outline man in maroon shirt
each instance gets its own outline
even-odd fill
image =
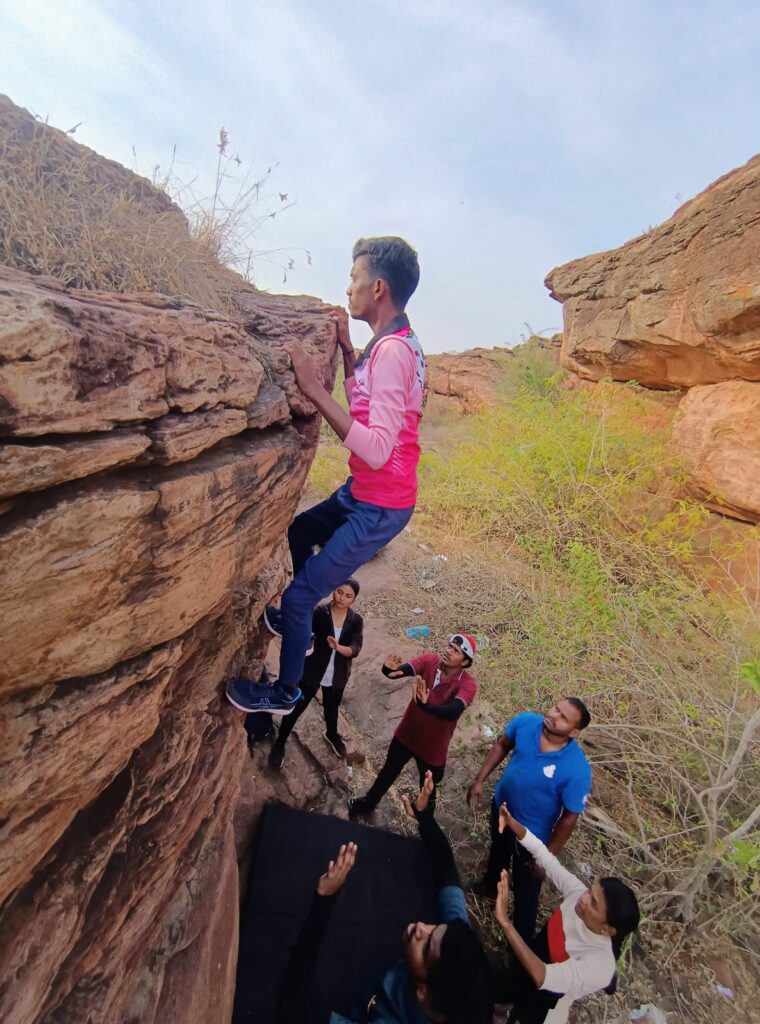
[[[349,804],[349,818],[365,817],[371,814],[383,796],[395,781],[408,761],[414,757],[422,785],[427,771],[431,771],[434,784],[438,784],[443,778],[449,744],[459,718],[474,699],[477,692],[477,683],[468,670],[475,656],[475,640],[466,634],[453,634],[441,654],[425,653],[404,663],[398,655],[388,655],[382,668],[383,674],[390,678],[413,677],[412,698],[393,736],[384,765],[370,789],[364,796],[353,799]],[[436,794],[434,789],[429,806],[434,807]]]

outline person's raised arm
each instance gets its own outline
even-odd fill
[[[445,835],[436,821],[429,807],[429,801],[434,789],[432,774],[429,770],[425,774],[423,784],[414,804],[406,795],[401,797],[407,815],[417,821],[421,839],[432,864],[435,889],[438,891],[449,886],[462,887],[455,863],[452,849]]]
[[[354,419],[349,432],[344,439],[344,446],[361,459],[372,469],[377,470],[386,464],[398,439],[415,376],[415,357],[403,338],[389,337],[376,347],[372,355],[369,373],[369,398],[368,421],[366,425]]]
[[[514,747],[514,742],[502,734],[497,739],[489,750],[475,779],[467,791],[467,804],[471,811],[475,811],[478,807],[482,794],[484,781],[507,756]]]
[[[408,662],[403,662],[399,655],[391,653],[386,656],[381,670],[384,676],[392,679],[396,679],[416,675],[414,667]]]
[[[340,306],[327,306],[326,308],[336,326],[337,340],[342,354],[344,371],[344,378],[347,383],[353,378],[354,374],[356,358],[354,348],[350,338],[348,312]]]
[[[506,805],[503,802],[499,808],[499,821],[498,826],[500,834],[508,827],[523,847],[528,851],[549,879],[565,897],[574,894],[582,895],[586,890],[586,886],[582,881],[562,866],[554,854],[548,850],[542,841],[511,816]]]
[[[525,970],[538,988],[543,985],[546,974],[546,965],[530,948],[517,931],[509,917],[508,911],[509,899],[509,884],[507,871],[502,869],[500,881],[497,886],[497,894],[494,910],[496,920],[503,932],[508,943],[520,964]]]
[[[313,991],[313,976],[318,954],[335,900],[354,865],[358,848],[355,843],[348,843],[341,846],[335,859],[330,861],[326,870],[319,878],[308,915],[290,955],[281,987],[275,1017],[276,1024],[289,1024],[293,1021],[309,1019],[311,995]]]
[[[317,376],[316,367],[312,359],[308,356],[299,343],[292,341],[284,346],[290,357],[297,385],[304,395],[321,413],[342,441],[344,441],[354,422],[349,412],[343,409],[327,390]]]
[[[432,705],[429,702],[430,691],[423,677],[417,675],[414,689],[414,697],[416,706],[432,716],[442,720],[455,721],[460,717],[467,708],[467,702],[462,697],[456,696],[449,703]]]

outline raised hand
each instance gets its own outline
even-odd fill
[[[300,344],[292,341],[283,346],[290,358],[297,385],[304,395],[308,398],[315,388],[320,388],[322,385],[317,373],[316,365]]]
[[[391,653],[387,655],[384,661],[384,667],[389,670],[388,675],[389,678],[399,678],[403,677],[403,673],[398,670],[403,663],[403,659],[399,655]]]
[[[353,355],[354,348],[350,337],[349,324],[349,319],[347,311],[342,308],[337,308],[331,313],[332,318],[336,325],[337,333],[337,340],[340,347],[343,351]]]
[[[414,676],[415,694],[416,700],[424,704],[428,703],[429,694],[429,690],[425,681],[420,675]]]
[[[349,319],[347,311],[342,307],[324,304],[321,308],[327,313],[336,325],[337,339],[340,348],[345,352],[353,353],[353,345],[350,338],[349,325]]]
[[[499,834],[502,834],[506,828],[510,828],[510,822],[514,819],[512,819],[506,804],[504,801],[499,807],[498,824],[498,830]]]
[[[431,796],[434,790],[434,784],[431,771],[429,769],[425,774],[422,786],[416,799],[414,806],[418,812],[422,812],[426,810]],[[410,800],[408,796],[404,795],[401,799],[408,817],[415,818],[415,813]]]
[[[518,839],[524,838],[526,831],[525,827],[515,819],[511,815],[507,807],[506,803],[502,803],[499,808],[498,830],[501,835],[507,827]],[[544,877],[543,869],[539,868],[542,873],[540,875],[534,872],[535,877]]]
[[[354,865],[358,848],[356,844],[352,842],[341,846],[335,861],[331,860],[326,871],[319,879],[317,886],[317,892],[324,896],[331,896],[340,891]]]
[[[506,929],[510,923],[508,911],[509,903],[509,878],[506,870],[502,870],[500,879],[497,885],[497,892],[494,909],[494,914],[497,922],[502,929]]]
[[[337,639],[331,635],[327,637],[327,643],[329,647],[333,650],[337,650],[338,644]]]

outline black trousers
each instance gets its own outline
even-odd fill
[[[485,883],[495,891],[503,868],[511,872],[511,884],[514,900],[513,922],[520,936],[529,944],[534,937],[542,880],[534,876],[531,871],[534,861],[530,854],[519,844],[510,830],[506,829],[501,835],[498,831],[498,808],[492,800],[489,819],[491,842],[488,864],[484,879]]]
[[[510,1004],[512,1008],[508,1019],[508,1024],[543,1024],[547,1016],[562,997],[558,994],[539,989],[514,956],[509,964],[502,964],[492,972],[492,986],[494,1002]],[[529,944],[532,951],[546,963],[550,963],[547,929],[545,924]]]
[[[431,771],[434,784],[440,783],[444,775],[445,765],[435,766],[425,762],[394,737],[391,741],[387,754],[385,762],[372,786],[364,798],[372,808],[376,806],[391,786],[396,780],[407,763],[413,758],[418,769],[421,787],[427,770]],[[436,790],[434,787],[429,803],[430,810],[435,808]]]
[[[337,735],[338,710],[342,701],[342,692],[337,691],[333,686],[328,687],[321,687],[323,711],[327,735],[334,739]],[[277,743],[284,745],[297,721],[304,712],[316,695],[316,691],[304,692],[301,700],[295,709],[288,715],[282,717],[278,735]]]

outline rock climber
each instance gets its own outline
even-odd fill
[[[278,679],[273,683],[243,679],[228,683],[227,698],[240,710],[284,715],[292,712],[301,697],[298,689],[308,648],[312,609],[402,530],[412,517],[417,494],[417,465],[420,453],[418,435],[423,403],[424,355],[404,310],[420,279],[417,253],[400,237],[361,238],[354,247],[350,282],[346,292],[350,317],[369,323],[374,336],[356,361],[345,310],[331,308],[342,353],[349,410],[345,411],[319,381],[314,363],[294,341],[287,346],[298,386],[329,423],[350,453],[348,480],[326,500],[296,516],[288,532],[294,578],[283,594],[280,609],[270,606],[264,614],[267,627],[282,639]]]

